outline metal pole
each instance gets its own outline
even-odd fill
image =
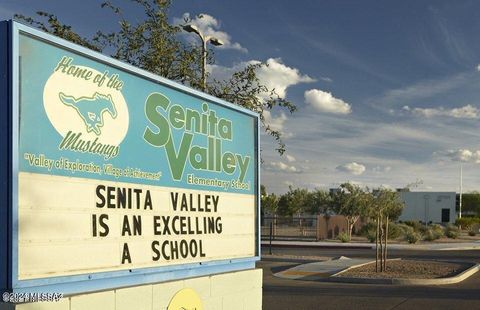
[[[269,254],[272,255],[272,243],[273,227],[273,223],[271,220],[270,225],[270,231],[269,246]]]
[[[425,208],[424,213],[425,213],[424,215],[425,227],[428,227],[428,206],[429,208],[428,203],[429,195],[425,195],[424,197],[425,201]]]
[[[462,218],[462,202],[463,184],[463,166],[464,165],[460,164],[460,188],[459,205],[459,218]]]
[[[206,45],[207,43],[205,39],[200,35],[199,35],[202,41],[202,89],[205,93],[206,89],[206,67],[207,49]]]

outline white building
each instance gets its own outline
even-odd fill
[[[456,218],[456,212],[455,208],[456,204],[456,192],[400,192],[400,198],[405,204],[404,209],[399,219],[401,221],[411,220],[429,223],[454,223]]]

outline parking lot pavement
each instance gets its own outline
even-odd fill
[[[480,309],[480,296],[478,288],[480,284],[480,278],[478,274],[459,284],[444,286],[430,286],[419,288],[415,286],[406,286],[333,283],[284,279],[273,277],[271,270],[288,267],[282,262],[260,262],[258,266],[264,269],[263,304],[263,310],[335,309],[406,309],[410,310],[419,309]],[[295,263],[286,263],[291,267]]]

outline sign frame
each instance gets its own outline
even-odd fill
[[[0,103],[6,113],[0,115],[0,142],[2,146],[2,164],[0,168],[0,183],[2,195],[0,209],[0,289],[18,293],[49,292],[58,292],[66,295],[176,280],[255,268],[255,262],[259,260],[261,247],[260,238],[260,150],[259,146],[260,134],[260,119],[257,113],[161,77],[120,61],[9,19],[0,23],[0,42],[5,42],[0,48]],[[20,34],[29,36],[46,43],[88,58],[164,86],[213,103],[254,118],[255,154],[254,164],[255,226],[255,256],[242,258],[216,260],[197,263],[178,264],[173,266],[153,267],[92,273],[27,280],[18,280],[18,211],[19,133],[20,80],[19,71],[19,38]]]

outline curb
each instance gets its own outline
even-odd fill
[[[275,247],[280,248],[278,247],[285,248],[317,248],[338,249],[373,249],[373,246],[355,245],[350,246],[350,245],[341,246],[339,245],[327,245],[305,244],[276,244],[272,243],[272,248]],[[271,244],[265,243],[261,243],[262,248],[263,247],[269,247],[270,245]]]
[[[299,244],[291,242],[293,243],[272,243],[272,248],[276,247],[279,248],[313,248],[336,249],[373,249],[376,247],[373,245],[356,245],[351,243],[338,245],[334,244],[329,245],[323,244],[316,244],[312,242],[312,244],[304,243]],[[480,250],[480,246],[451,247],[441,248],[430,248],[426,245],[421,244],[414,246],[409,247],[403,246],[397,247],[393,243],[389,249],[395,250],[412,251],[457,251],[476,250]],[[262,240],[261,246],[266,248],[271,246],[268,242]]]
[[[473,246],[469,247],[460,247],[456,248],[454,247],[450,248],[446,248],[436,249],[438,251],[449,251],[460,250],[458,251],[465,250],[480,250],[480,246]]]
[[[381,284],[404,285],[440,285],[453,284],[458,283],[463,281],[474,274],[480,270],[480,264],[474,264],[470,267],[459,274],[455,276],[445,278],[427,279],[410,279],[398,278],[388,279],[382,278],[378,279],[370,278],[356,278],[338,277],[336,276],[352,268],[359,267],[366,264],[362,264],[360,265],[352,266],[335,274],[331,276],[326,280],[330,282],[352,283],[367,284]]]

